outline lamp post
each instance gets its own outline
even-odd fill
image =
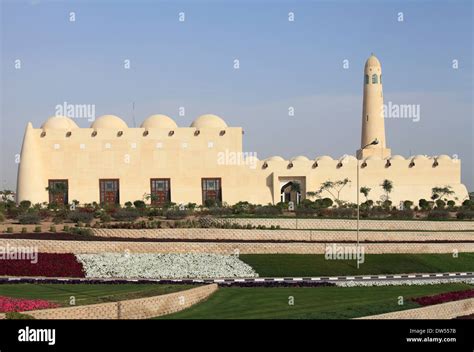
[[[357,210],[357,244],[356,248],[357,258],[357,267],[359,270],[359,256],[358,258],[359,252],[359,230],[360,210],[360,206],[359,196],[360,190],[359,181],[359,177],[360,161],[358,157],[357,160]],[[361,153],[366,147],[379,144],[378,139],[375,139],[370,143],[364,146],[360,149]]]

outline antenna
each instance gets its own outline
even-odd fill
[[[135,114],[135,103],[133,100],[132,105],[132,119],[134,129],[136,127]]]

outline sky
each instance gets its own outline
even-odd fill
[[[1,17],[0,166],[1,188],[16,189],[17,159],[26,125],[30,120],[36,129],[64,103],[94,105],[96,115],[113,114],[122,117],[130,127],[137,126],[148,116],[159,113],[171,116],[179,126],[187,127],[198,116],[205,113],[217,114],[230,125],[244,127],[244,151],[256,153],[260,160],[276,154],[286,158],[302,155],[312,158],[323,154],[338,158],[346,154],[354,154],[360,145],[364,62],[373,52],[382,63],[385,104],[413,104],[420,109],[419,118],[387,118],[385,122],[387,145],[393,153],[407,157],[415,154],[436,155],[443,154],[462,159],[462,182],[474,192],[473,53],[473,8],[472,1],[228,1],[84,1],[0,0]],[[76,122],[80,127],[88,127],[91,122],[77,117]],[[179,116],[179,107],[185,107],[185,116]],[[289,21],[289,12],[294,13],[294,21]],[[184,13],[184,21],[180,21],[180,13]]]

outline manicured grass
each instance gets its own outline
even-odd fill
[[[319,255],[279,254],[256,254],[240,255],[240,259],[252,266],[261,277],[306,276],[325,276],[379,274],[422,273],[452,272],[465,271],[474,271],[474,253],[460,253],[456,259],[452,254],[375,254],[365,255],[365,262],[357,269],[356,260],[326,260],[323,254]]]
[[[198,286],[192,285],[174,285],[146,284],[0,284],[0,296],[33,299],[44,299],[59,303],[64,306],[70,306],[70,300],[73,296],[75,300],[75,305],[79,305],[100,303],[166,294],[192,288]]]
[[[419,307],[419,305],[409,300],[409,298],[465,289],[472,287],[466,284],[445,284],[442,285],[408,286],[362,287],[343,288],[339,287],[296,288],[221,288],[206,301],[183,311],[170,315],[161,317],[157,319],[346,319]],[[289,305],[290,297],[294,297],[294,305]],[[403,305],[398,304],[401,295],[404,301]]]

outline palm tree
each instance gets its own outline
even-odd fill
[[[384,200],[389,200],[389,194],[392,192],[393,188],[393,182],[387,179],[385,179],[380,186],[382,187],[385,193],[386,199]]]
[[[368,201],[368,197],[369,193],[371,190],[371,188],[367,187],[366,188],[365,186],[360,188],[360,193],[361,193],[365,196],[366,200],[367,201]]]

